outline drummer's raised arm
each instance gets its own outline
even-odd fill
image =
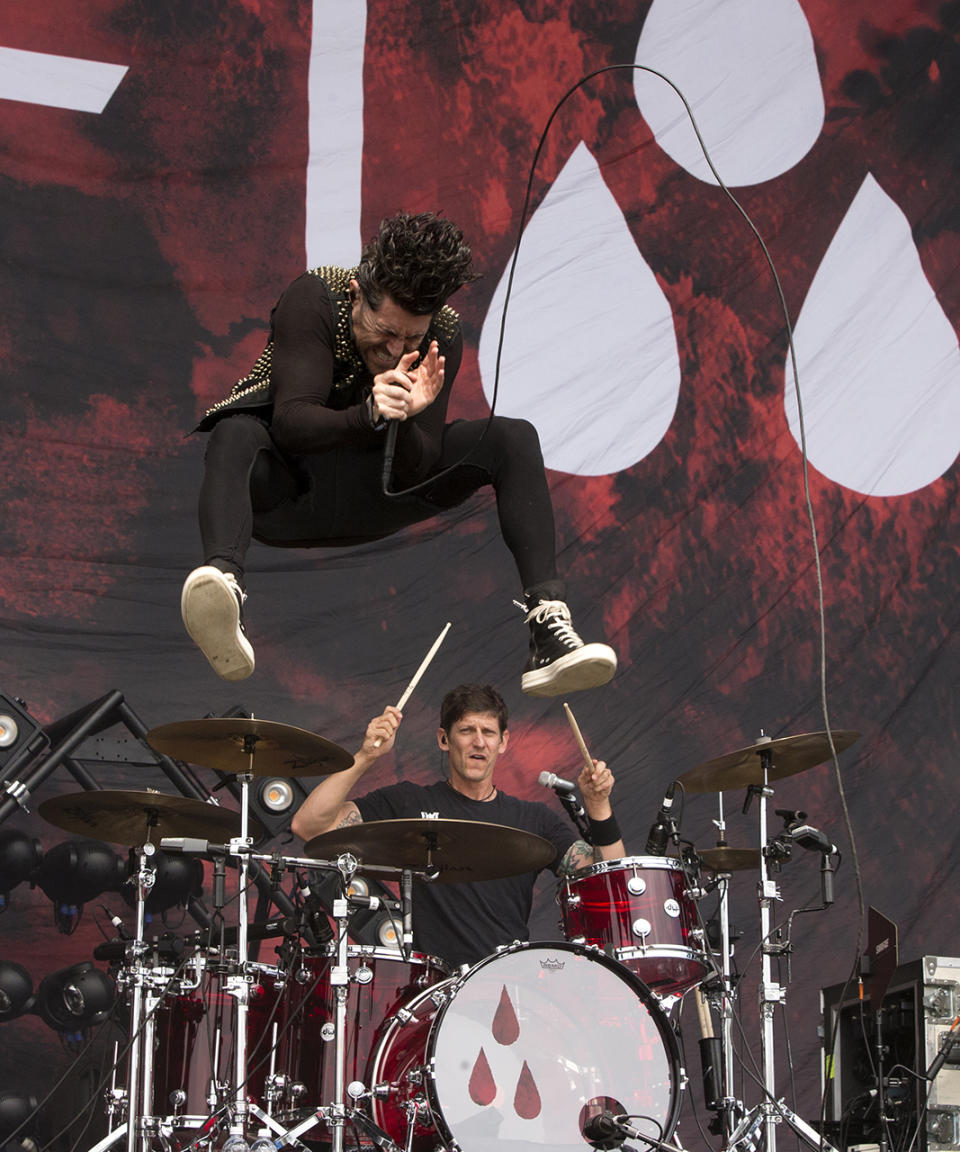
[[[343,825],[363,822],[359,811],[350,796],[359,780],[378,758],[393,749],[396,732],[402,719],[401,711],[389,705],[383,713],[368,724],[362,745],[355,755],[353,765],[347,770],[328,775],[310,792],[291,822],[291,830],[304,841]]]

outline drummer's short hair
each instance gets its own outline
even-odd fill
[[[468,713],[496,713],[501,733],[508,728],[508,711],[506,703],[494,686],[469,683],[457,686],[447,693],[442,702],[440,713],[440,723],[443,730],[449,734],[452,726]]]

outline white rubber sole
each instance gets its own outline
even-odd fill
[[[551,697],[604,685],[612,679],[617,669],[617,657],[612,648],[602,643],[590,643],[541,668],[525,672],[522,677],[521,687],[525,694],[535,697]]]
[[[216,673],[224,680],[236,681],[248,678],[253,673],[255,665],[254,652],[240,625],[240,607],[232,586],[221,571],[211,566],[203,566],[190,573],[184,584],[181,597],[181,613],[187,632],[204,654]]]

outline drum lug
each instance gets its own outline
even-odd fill
[[[574,893],[568,895],[566,902],[566,906],[569,908],[575,908],[580,907],[582,900],[581,895]]]
[[[644,918],[639,918],[633,921],[632,926],[633,935],[643,940],[652,932],[652,926],[650,922]]]
[[[647,888],[646,880],[642,877],[636,874],[628,878],[626,883],[627,891],[632,895],[641,895],[645,893]]]

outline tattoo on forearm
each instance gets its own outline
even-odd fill
[[[358,810],[354,809],[348,813],[339,823],[336,827],[341,828],[357,824],[362,823],[362,818]]]
[[[558,869],[558,874],[562,877],[569,877],[574,875],[577,871],[594,863],[593,849],[583,840],[577,840],[569,848],[562,859]]]

